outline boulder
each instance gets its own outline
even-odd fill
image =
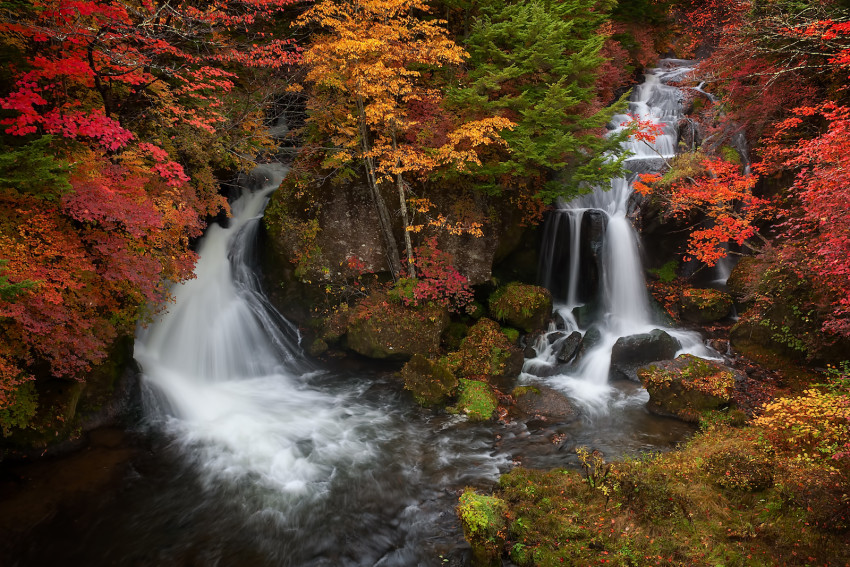
[[[554,346],[557,360],[562,363],[568,363],[577,355],[582,344],[583,337],[579,331],[574,331],[569,335],[560,339]]]
[[[610,373],[612,378],[626,379],[638,381],[637,370],[639,366],[655,361],[673,359],[681,346],[679,341],[660,329],[655,329],[650,332],[622,337],[617,340],[612,349]]]
[[[513,344],[502,332],[499,324],[490,319],[483,318],[471,328],[462,342],[459,350],[451,353],[447,357],[447,367],[459,378],[475,377],[485,379],[493,384],[506,389],[512,386],[514,381],[521,371],[524,361],[523,351]]]
[[[419,404],[426,407],[444,404],[456,391],[459,383],[456,377],[446,367],[419,354],[415,354],[403,367],[400,374],[404,381],[405,389],[410,391]]]
[[[681,345],[679,341],[661,329],[654,329],[650,332],[628,336],[619,338],[613,346],[611,358],[612,364],[645,364],[650,362],[674,358]]]
[[[512,393],[515,402],[511,409],[511,413],[520,418],[544,418],[548,421],[566,422],[575,418],[579,413],[569,398],[557,390],[541,385],[534,386],[522,386],[515,388]]]
[[[699,289],[693,288],[682,291],[679,308],[680,317],[684,320],[700,324],[711,323],[729,317],[733,304],[732,298],[729,294],[713,289]]]
[[[545,328],[552,313],[552,297],[549,291],[542,287],[516,282],[512,282],[496,291],[489,299],[489,311],[497,319],[526,332]]]
[[[377,359],[408,360],[415,354],[427,355],[438,353],[440,346],[440,339],[449,322],[448,311],[444,308],[435,306],[411,307],[389,301],[383,293],[376,293],[362,300],[353,311],[348,323],[345,339],[345,345],[348,349],[364,356]]]
[[[498,400],[490,385],[486,382],[477,380],[459,379],[459,385],[458,400],[455,406],[451,410],[457,413],[461,413],[466,414],[471,421],[484,421],[489,419],[493,416],[498,404]]]
[[[717,362],[702,359],[686,353],[673,360],[657,362],[637,369],[637,376],[651,396],[647,406],[650,411],[662,415],[672,416],[694,423],[698,422],[702,413],[706,411],[717,410],[731,406],[736,381],[746,378],[742,373]]]

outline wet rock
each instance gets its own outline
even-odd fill
[[[456,377],[444,366],[423,356],[416,354],[405,365],[400,372],[405,384],[405,389],[411,392],[418,403],[423,406],[427,407],[444,404],[456,391],[459,383]]]
[[[317,357],[325,353],[329,348],[327,342],[320,338],[317,338],[311,342],[308,350],[308,354],[313,357]]]
[[[557,330],[566,330],[568,327],[567,321],[564,318],[559,312],[555,312],[553,316],[553,320]]]
[[[509,325],[528,332],[545,328],[552,313],[552,295],[546,288],[516,282],[512,282],[496,291],[489,299],[489,308],[492,315],[497,319],[505,322]]]
[[[566,337],[568,333],[564,332],[553,332],[548,334],[547,334],[546,338],[550,345],[554,345],[558,341]]]
[[[650,394],[650,399],[647,405],[649,410],[660,415],[672,416],[687,421],[697,423],[704,411],[723,409],[730,406],[736,381],[745,379],[745,375],[718,362],[701,359],[685,353],[674,360],[657,362],[638,369],[637,374],[641,382]]]
[[[674,358],[676,353],[681,346],[677,340],[661,329],[655,329],[649,333],[633,335],[619,338],[612,349],[610,372],[610,379],[624,379],[634,381],[638,380],[637,370],[639,366],[650,362],[670,359]]]
[[[581,333],[578,331],[574,331],[568,336],[562,338],[559,343],[555,345],[556,359],[562,363],[568,363],[577,355],[582,343],[583,338]]]
[[[584,212],[581,223],[582,242],[580,244],[580,270],[582,277],[579,283],[578,295],[581,301],[592,302],[596,300],[599,292],[602,269],[605,233],[607,228],[608,218],[604,212],[592,209]]]
[[[579,328],[583,328],[587,327],[599,318],[599,309],[597,304],[588,303],[574,308],[572,313]]]
[[[572,362],[573,365],[577,365],[582,358],[602,340],[602,335],[600,329],[596,326],[592,326],[584,334],[582,342],[578,351]]]
[[[549,423],[554,422],[565,422],[570,421],[578,415],[578,411],[568,397],[554,389],[540,385],[535,386],[524,386],[516,388],[513,392],[515,403],[511,410],[517,418],[529,422],[540,419]]]
[[[661,329],[654,329],[650,332],[628,336],[619,338],[613,346],[611,358],[612,364],[644,364],[650,362],[674,358],[677,350],[681,347],[679,341]]]
[[[680,300],[679,311],[682,319],[700,324],[710,323],[726,318],[730,314],[733,304],[732,298],[729,294],[713,289],[688,289],[683,291]]]

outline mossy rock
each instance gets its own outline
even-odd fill
[[[443,365],[428,359],[422,355],[416,354],[405,365],[401,371],[401,376],[404,380],[405,388],[411,392],[418,403],[423,406],[428,407],[444,404],[449,398],[453,396],[459,384],[457,378]]]
[[[467,488],[460,497],[457,511],[466,539],[472,547],[472,567],[487,567],[501,565],[500,557],[505,541],[506,527],[506,521],[503,514],[507,507],[506,503],[497,497],[477,494],[474,490]]]
[[[636,374],[651,396],[646,407],[655,413],[677,417],[687,422],[698,423],[703,412],[720,409],[731,405],[736,380],[743,379],[741,373],[716,362],[702,359],[689,354],[684,354],[671,361],[658,362],[638,369]]]
[[[433,306],[409,307],[389,301],[384,294],[377,293],[366,298],[355,308],[349,320],[346,336],[346,344],[347,348],[361,355],[377,359],[407,360],[415,354],[427,355],[438,353],[440,346],[440,339],[449,322],[448,312],[445,308]]]
[[[681,293],[679,312],[682,319],[700,324],[704,324],[718,321],[729,316],[733,305],[732,297],[728,294],[714,289],[698,289],[694,288],[685,290]]]
[[[490,319],[483,318],[468,330],[468,334],[462,341],[459,349],[448,355],[448,368],[459,378],[476,376],[481,377],[499,385],[504,385],[514,380],[520,374],[524,360],[523,352],[503,333],[499,324]]]
[[[551,293],[543,287],[514,282],[497,290],[489,299],[489,311],[495,318],[512,326],[528,332],[545,327],[552,313],[552,300]]]
[[[473,421],[484,421],[490,419],[497,408],[498,400],[490,385],[486,382],[478,380],[459,379],[459,389],[458,400],[452,411],[465,414]]]
[[[775,464],[774,458],[764,446],[753,439],[748,439],[737,436],[730,436],[724,438],[720,438],[718,443],[712,446],[704,457],[702,468],[713,480],[717,485],[723,488],[751,492],[760,491],[770,487],[774,484]]]
[[[761,262],[755,257],[748,256],[740,258],[732,270],[726,282],[726,287],[728,292],[736,302],[743,303],[747,303],[751,300],[754,288],[758,285],[759,275],[761,269]]]
[[[312,341],[308,349],[308,354],[313,357],[318,357],[325,353],[329,348],[328,343],[324,340],[320,338],[316,338],[316,339]]]

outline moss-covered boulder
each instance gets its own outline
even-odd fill
[[[681,295],[679,309],[680,317],[684,320],[702,324],[714,322],[728,317],[731,312],[733,304],[732,298],[729,294],[713,289],[699,289],[694,288],[684,290]]]
[[[489,419],[493,416],[498,404],[498,400],[490,385],[486,382],[477,380],[459,379],[458,401],[452,409],[453,412],[466,414],[471,421],[484,421]]]
[[[447,355],[448,367],[458,378],[471,377],[483,378],[499,386],[511,384],[521,371],[524,360],[523,352],[502,331],[500,325],[491,319],[483,318],[468,330],[458,350]]]
[[[457,512],[462,524],[465,537],[472,547],[471,567],[488,567],[501,565],[500,559],[506,536],[506,521],[503,514],[507,507],[506,502],[496,497],[477,494],[473,489],[466,489],[460,497]]]
[[[566,422],[571,421],[578,416],[578,412],[570,399],[560,392],[545,386],[540,385],[536,386],[520,386],[514,389],[511,393],[514,399],[514,404],[510,409],[513,416],[523,419],[543,418],[557,422]]]
[[[648,409],[655,413],[677,417],[689,422],[697,423],[704,412],[721,409],[732,405],[732,397],[736,381],[745,378],[742,374],[715,361],[705,360],[689,354],[684,354],[671,361],[662,361],[637,369],[637,375],[651,396],[647,405]]]
[[[416,354],[403,366],[400,376],[404,379],[405,389],[410,391],[418,403],[423,406],[428,407],[444,404],[449,398],[453,396],[458,386],[458,379],[443,364],[430,360],[422,355]]]
[[[489,299],[489,311],[495,318],[512,326],[528,332],[545,327],[552,313],[552,300],[551,293],[543,287],[514,282],[497,290]]]
[[[376,359],[407,360],[415,354],[427,355],[439,352],[441,335],[448,325],[449,317],[446,308],[433,306],[411,307],[390,301],[384,293],[374,293],[360,302],[353,310],[349,319],[345,342],[347,348],[361,355]]]

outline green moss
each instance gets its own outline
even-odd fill
[[[701,289],[693,288],[684,290],[681,295],[679,312],[682,319],[703,324],[717,321],[726,317],[730,314],[733,304],[731,296],[723,292],[712,289]]]
[[[464,379],[460,379],[458,400],[454,410],[465,413],[472,421],[481,421],[490,419],[495,411],[499,401],[488,383],[480,381]]]
[[[508,340],[510,342],[513,344],[517,343],[520,334],[518,330],[508,327],[503,327],[502,332]]]
[[[719,152],[723,159],[727,162],[739,165],[742,163],[740,154],[734,147],[726,145],[720,147]]]
[[[541,393],[539,389],[533,386],[518,386],[512,390],[511,395],[516,398],[529,394],[540,395]]]
[[[454,394],[458,386],[458,381],[452,373],[445,367],[444,362],[436,362],[419,355],[415,355],[405,365],[401,372],[401,376],[404,380],[406,390],[410,391],[419,404],[428,407],[443,404]]]
[[[519,351],[502,331],[497,323],[489,319],[483,318],[472,327],[462,342],[459,350],[448,355],[448,367],[459,377],[495,377],[503,375],[508,369],[508,364],[513,354]]]
[[[671,260],[658,269],[650,269],[649,272],[658,278],[661,282],[669,283],[675,280],[677,276],[678,262],[674,260]]]
[[[504,543],[505,531],[505,520],[502,515],[506,507],[505,502],[496,497],[477,494],[473,489],[467,488],[460,497],[457,512],[461,522],[465,536],[473,549],[473,566],[484,566],[501,563],[498,560]]]
[[[665,361],[641,368],[637,372],[638,377],[650,395],[649,407],[661,413],[673,415],[687,421],[699,422],[703,412],[721,409],[731,403],[735,382],[735,374],[723,365],[685,353],[673,361]]]
[[[527,332],[543,328],[552,311],[552,300],[550,292],[544,288],[517,282],[512,282],[496,291],[489,299],[489,308],[494,317]]]
[[[721,565],[748,567],[823,565],[844,565],[850,558],[845,496],[850,486],[850,471],[845,466],[828,474],[813,468],[798,469],[797,460],[781,459],[762,441],[758,430],[718,428],[696,436],[680,450],[609,464],[611,473],[594,488],[578,472],[565,470],[539,471],[519,467],[502,476],[494,496],[506,505],[501,515],[507,520],[507,532],[502,550],[519,566],[599,565],[634,566],[652,565],[705,567]]]

